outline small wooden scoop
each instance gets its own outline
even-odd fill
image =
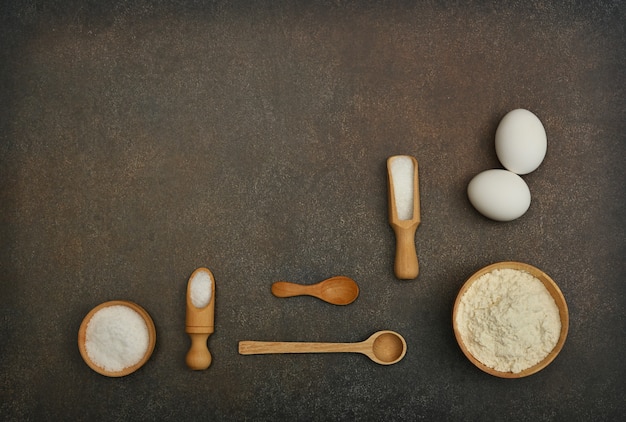
[[[418,161],[412,156],[393,156],[387,159],[389,199],[389,222],[395,233],[396,239],[396,250],[394,268],[394,273],[398,279],[413,279],[417,277],[419,272],[418,260],[415,245],[415,234],[420,221],[419,181],[418,174]],[[407,203],[411,195],[413,203]],[[406,173],[412,169],[412,174]]]
[[[339,305],[347,305],[353,302],[359,296],[359,288],[356,282],[350,278],[343,276],[335,276],[312,285],[304,285],[282,281],[274,282],[271,290],[273,295],[281,298],[306,295],[315,297],[332,304]]]
[[[407,348],[406,342],[400,334],[392,331],[379,331],[371,335],[366,341],[355,343],[327,343],[305,342],[278,342],[244,341],[239,341],[239,353],[243,355],[284,353],[341,353],[346,352],[363,354],[369,357],[373,361],[382,365],[389,365],[397,363],[405,356]]]
[[[213,274],[206,268],[199,268],[194,271],[189,279],[187,286],[186,305],[186,330],[191,340],[191,346],[186,356],[186,363],[189,368],[195,370],[203,370],[208,368],[212,362],[212,358],[207,346],[208,337],[214,332],[215,285]],[[210,277],[210,294],[208,302],[204,307],[196,307],[193,302],[192,297],[192,284],[197,277],[206,277]]]

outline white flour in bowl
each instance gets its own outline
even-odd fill
[[[476,279],[463,295],[458,305],[456,317],[457,328],[466,347],[475,358],[487,366],[498,371],[518,373],[540,362],[552,351],[558,341],[561,329],[559,310],[553,298],[540,280],[525,271],[510,269],[493,270]]]

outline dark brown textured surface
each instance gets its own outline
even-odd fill
[[[215,2],[126,0],[109,2],[3,2],[1,7],[0,92],[0,418],[4,420],[354,420],[488,420],[614,420],[624,413],[626,330],[625,267],[626,37],[626,7],[620,1],[566,2],[355,2]],[[456,346],[451,325],[452,303],[464,280],[480,267],[501,260],[524,261],[547,272],[561,287],[570,308],[570,334],[561,355],[544,371],[522,380],[494,379],[475,368]],[[512,223],[494,223],[477,214],[466,199],[465,186],[476,173],[498,165],[492,141],[498,121],[505,113],[519,106],[533,111],[544,123],[548,136],[548,155],[538,170],[524,177],[534,198],[528,213]],[[81,319],[98,303],[115,299],[133,300],[150,312],[157,328],[157,347],[146,367],[123,379],[110,379],[94,373],[81,359],[76,342]],[[421,274],[416,281],[397,281],[393,275],[393,232],[387,223],[385,159],[399,153],[415,155],[420,164],[422,222],[416,237]],[[384,368],[359,355],[238,356],[238,340],[360,341],[379,329],[396,330],[407,339],[408,353],[400,363]],[[215,360],[206,372],[189,372],[183,360],[190,342],[184,331],[185,287],[189,275],[199,266],[211,268],[216,278],[216,328],[208,344]],[[333,275],[346,275],[358,281],[362,293],[354,304],[339,308],[308,297],[277,299],[270,294],[271,283],[280,279],[311,284]]]

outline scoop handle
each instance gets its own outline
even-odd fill
[[[394,267],[394,273],[398,279],[415,279],[418,275],[419,271],[419,267],[416,249],[415,246],[415,236],[417,225],[409,227],[403,227],[395,226],[394,230],[396,238],[396,249]]]
[[[339,353],[343,352],[362,353],[367,353],[369,350],[365,342],[357,343],[327,343],[305,342],[275,342],[253,341],[239,341],[239,353],[243,355],[269,354],[286,353]]]
[[[186,356],[186,363],[189,368],[193,370],[204,370],[208,368],[213,360],[207,346],[207,340],[210,334],[208,333],[188,333],[191,340],[191,346]]]
[[[307,290],[308,286],[289,282],[279,281],[272,284],[271,290],[273,295],[280,298],[284,298],[297,296],[304,295],[308,295],[309,293]]]

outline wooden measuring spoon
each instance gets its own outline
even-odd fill
[[[289,282],[281,281],[273,283],[271,291],[277,297],[290,297],[303,295],[307,295],[315,297],[332,304],[339,305],[347,305],[353,302],[359,296],[359,288],[356,282],[350,278],[343,276],[335,276],[312,285],[303,285]]]
[[[214,332],[215,283],[213,275],[207,268],[198,268],[192,274],[188,281],[186,299],[186,324],[185,331],[189,336],[191,340],[191,346],[186,356],[186,363],[189,368],[195,370],[203,370],[208,368],[212,362],[212,358],[207,346],[208,337]],[[196,277],[205,277],[210,276],[210,294],[208,303],[202,307],[196,307],[193,302],[192,297],[192,285]]]
[[[420,221],[419,181],[418,174],[418,162],[413,156],[400,155],[391,157],[387,159],[388,177],[389,203],[389,222],[394,231],[396,238],[396,249],[394,267],[394,273],[398,279],[413,279],[417,277],[419,272],[418,260],[415,245],[415,234]],[[394,171],[394,162],[400,159],[412,164],[412,174],[407,181],[401,171]],[[398,204],[402,200],[406,200],[406,193],[396,192],[399,187],[412,189],[412,204]],[[405,212],[406,205],[413,207],[409,212]],[[396,180],[394,180],[394,173],[396,173]]]
[[[360,353],[366,355],[373,361],[382,365],[389,365],[397,363],[405,356],[407,348],[405,339],[399,334],[393,331],[389,331],[385,330],[376,332],[364,341],[356,343],[327,343],[305,342],[278,342],[244,341],[239,341],[239,353],[243,355],[284,353],[341,353],[345,352],[354,353]]]

